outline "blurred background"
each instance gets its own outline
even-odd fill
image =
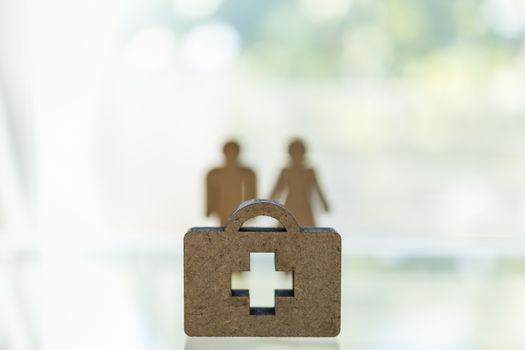
[[[323,344],[280,341],[236,344],[240,347],[283,349],[302,347],[340,349],[522,349],[525,345],[525,236],[525,3],[521,0],[256,0],[112,0],[83,2],[60,0],[0,0],[0,349],[205,349],[209,341],[186,341],[182,331],[182,238],[188,227],[218,224],[205,216],[205,172],[222,163],[222,143],[233,137],[241,143],[243,162],[257,172],[259,196],[268,198],[280,170],[287,162],[287,144],[292,137],[303,137],[332,211],[318,216],[318,225],[335,227],[343,237],[343,332],[337,340]]]

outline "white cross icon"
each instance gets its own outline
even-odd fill
[[[250,255],[250,271],[238,272],[233,272],[231,282],[232,296],[249,296],[250,308],[250,314],[255,315],[275,315],[275,296],[293,296],[293,272],[285,272],[275,271],[275,253],[252,253]]]

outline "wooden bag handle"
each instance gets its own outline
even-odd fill
[[[300,232],[300,227],[297,221],[291,212],[283,205],[274,200],[266,199],[253,199],[244,202],[231,214],[227,221],[224,229],[226,233],[234,233],[238,232],[244,223],[250,219],[259,216],[269,216],[279,221],[288,232],[296,233]]]

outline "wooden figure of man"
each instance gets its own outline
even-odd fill
[[[240,147],[238,143],[231,141],[224,144],[223,151],[225,158],[225,164],[221,167],[210,170],[206,178],[207,185],[207,205],[206,216],[215,215],[220,219],[221,225],[225,224],[227,219],[234,209],[240,204],[247,200],[256,198],[256,175],[251,169],[240,164],[238,159],[240,151]]]
[[[282,170],[270,198],[280,200],[285,195],[284,203],[292,212],[301,226],[315,226],[315,222],[312,207],[312,203],[314,195],[318,196],[325,211],[329,211],[329,207],[327,202],[318,182],[314,169],[307,166],[305,161],[306,149],[304,144],[301,140],[295,139],[290,143],[289,148],[290,161],[289,165]]]

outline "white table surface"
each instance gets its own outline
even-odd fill
[[[467,350],[520,350],[525,348],[525,297],[525,259],[509,244],[508,254],[490,249],[494,244],[453,244],[436,249],[433,254],[417,244],[391,240],[390,245],[397,254],[385,254],[389,247],[374,248],[356,239],[353,245],[356,249],[347,249],[343,259],[342,332],[337,338],[324,339],[254,338],[188,338],[183,331],[183,276],[181,254],[163,245],[118,245],[78,250],[65,246],[23,248],[16,246],[0,249],[0,350],[36,349],[65,350],[142,349],[146,350],[191,349],[304,349]]]

